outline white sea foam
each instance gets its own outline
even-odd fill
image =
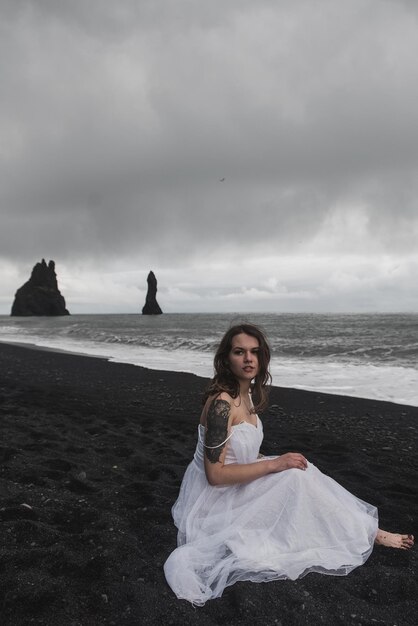
[[[388,401],[407,405],[418,406],[418,373],[416,369],[403,367],[367,364],[363,365],[353,365],[345,363],[326,362],[313,360],[305,361],[294,359],[273,359],[271,368],[274,385],[319,392]]]
[[[145,319],[140,316],[103,316],[74,316],[62,318],[20,318],[0,317],[0,341],[33,344],[41,347],[106,358],[113,362],[128,363],[153,369],[188,372],[205,377],[212,376],[213,347],[219,338],[219,328],[227,328],[227,316],[167,316],[157,319]],[[339,320],[325,320],[336,337],[322,331],[327,340],[326,350],[320,334],[314,335],[307,323],[311,318],[271,316],[260,316],[274,345],[271,367],[274,385],[328,393],[390,401],[402,404],[418,406],[418,368],[408,365],[417,361],[414,343],[408,360],[404,359],[402,349],[411,347],[411,329],[404,337],[396,335],[400,342],[399,346],[393,342],[399,356],[388,361],[382,353],[384,342],[379,343],[379,335],[366,347],[358,350],[359,333],[351,333],[348,338],[343,336],[344,324]],[[365,326],[364,338],[374,329],[372,316]],[[385,323],[393,333],[397,333],[396,320],[388,319]],[[413,315],[409,321],[413,329],[417,319]],[[357,320],[349,318],[343,322],[347,325]],[[335,345],[347,348],[336,352]],[[319,350],[313,349],[316,340]],[[298,338],[292,339],[292,331]],[[305,348],[309,344],[309,353]]]
[[[418,373],[415,369],[394,366],[354,365],[310,359],[281,358],[273,357],[271,364],[271,371],[274,385],[311,391],[381,400],[414,406],[418,406]],[[19,337],[10,333],[6,340],[10,342],[32,344],[41,347],[105,358],[116,363],[126,363],[158,370],[174,371],[192,373],[205,378],[213,375],[213,354],[193,350],[168,350],[113,343],[96,343],[92,341],[76,341],[61,339],[57,340],[35,337]]]

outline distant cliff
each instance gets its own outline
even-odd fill
[[[157,281],[154,272],[150,271],[147,278],[148,288],[145,305],[142,309],[142,314],[147,315],[153,315],[162,314],[162,311],[156,299],[157,287]]]
[[[48,266],[43,258],[42,261],[34,266],[30,279],[21,287],[17,290],[11,312],[11,316],[50,316],[69,315],[69,311],[66,309],[65,300],[58,288],[57,280],[54,261],[50,260]]]

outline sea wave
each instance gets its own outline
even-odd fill
[[[250,320],[264,327],[270,340],[272,349],[272,369],[275,385],[385,400],[418,406],[418,345],[417,341],[418,315],[384,316],[356,316],[274,315],[252,315]],[[173,315],[155,317],[126,315],[67,316],[58,318],[20,318],[0,317],[0,340],[32,344],[45,347],[107,358],[113,361],[130,363],[156,369],[190,372],[207,377],[212,375],[213,353],[222,333],[235,318],[231,315]]]

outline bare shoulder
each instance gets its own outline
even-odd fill
[[[211,404],[219,402],[222,403],[228,403],[231,407],[233,403],[233,398],[230,396],[228,392],[223,391],[219,394],[216,395],[211,398]]]
[[[232,405],[232,399],[230,395],[226,392],[222,392],[222,393],[210,396],[207,400],[203,409],[201,418],[200,423],[205,426],[207,426],[209,420],[218,415],[225,415],[230,412]]]
[[[210,402],[208,406],[207,415],[207,422],[208,422],[215,417],[220,416],[224,417],[228,416],[228,420],[231,410],[231,399],[228,393],[223,393],[213,398]]]
[[[230,425],[231,415],[231,406],[227,399],[217,396],[212,399],[207,409],[206,420],[205,451],[206,459],[211,463],[215,463],[221,460],[228,438],[228,433]]]

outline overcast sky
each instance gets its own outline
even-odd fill
[[[163,311],[418,311],[418,3],[412,0],[210,0],[0,0],[0,263],[0,313],[9,314],[15,290],[27,280],[36,261],[54,259],[60,287],[70,312],[137,312],[144,305],[147,273],[151,268],[158,278],[158,299]]]

